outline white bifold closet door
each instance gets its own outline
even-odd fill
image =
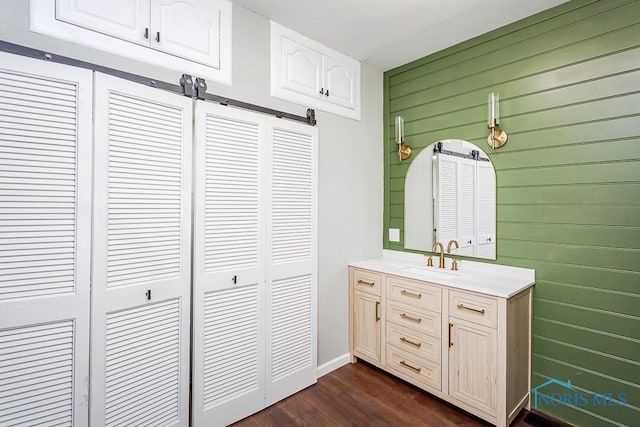
[[[193,360],[193,418],[195,426],[216,426],[229,424],[262,409],[266,406],[315,382],[317,377],[316,358],[316,153],[317,129],[307,126],[223,106],[197,101],[196,105],[194,233]]]
[[[191,222],[192,99],[97,73],[95,77],[95,139],[92,296],[91,333],[91,424],[96,426],[189,425],[190,273]]]
[[[0,53],[0,426],[67,425],[86,426],[88,422],[89,360],[89,301],[91,218],[91,159],[92,73],[86,70]]]

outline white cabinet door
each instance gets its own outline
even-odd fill
[[[91,425],[189,425],[189,365],[190,297],[192,100],[182,96],[96,73],[95,80],[94,132],[95,142],[92,297],[91,374]]]
[[[283,35],[281,40],[282,46],[281,56],[282,64],[282,87],[313,98],[320,98],[322,95],[320,91],[324,92],[322,79],[323,75],[322,68],[322,55],[318,52],[314,50],[296,42]]]
[[[198,100],[196,104],[195,124],[194,274],[193,361],[193,418],[195,426],[210,425],[227,425],[264,408],[265,404],[265,209],[265,196],[264,191],[266,119],[257,114]]]
[[[217,69],[221,69],[221,39],[227,36],[222,31],[223,25],[222,20],[224,16],[231,16],[231,5],[228,1],[205,0],[192,0],[188,2],[181,0],[151,0],[151,46],[156,49],[197,62]]]
[[[267,186],[270,190],[267,213],[267,305],[267,406],[316,382],[317,378],[316,346],[317,254],[317,128],[306,125],[273,118],[269,120],[270,124],[267,148],[269,154]]]
[[[56,0],[56,18],[77,26],[132,42],[148,44],[147,36],[150,25],[150,17],[149,0]]]
[[[0,186],[0,350],[0,425],[63,425],[86,426],[88,422],[90,253],[91,231],[91,163],[92,73],[87,70],[0,53]]]
[[[323,58],[323,84],[325,92],[325,100],[331,103],[352,109],[356,109],[356,85],[360,83],[357,80],[357,74],[353,64],[338,60],[326,54]]]

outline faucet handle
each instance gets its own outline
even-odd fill
[[[456,259],[453,259],[452,263],[451,270],[456,271],[458,270],[458,264]]]
[[[430,256],[427,256],[427,266],[432,268],[433,264],[432,256],[428,255]]]

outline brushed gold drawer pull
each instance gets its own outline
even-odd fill
[[[456,306],[460,309],[464,309],[482,314],[486,313],[485,312],[485,309],[477,309],[470,307],[464,306],[464,304],[459,304]]]
[[[413,321],[419,323],[421,323],[422,319],[407,315],[406,313],[401,313],[400,316],[401,318]]]
[[[361,279],[360,278],[357,282],[358,284],[362,284],[370,286],[375,286],[375,282],[366,281]]]
[[[421,368],[419,367],[415,367],[409,364],[403,360],[403,361],[398,362],[402,365],[416,372],[416,373],[420,373],[421,372]]]
[[[414,346],[418,348],[422,347],[421,346],[421,343],[418,343],[410,340],[404,337],[400,337],[400,339],[401,341]]]
[[[422,295],[421,293],[416,294],[405,290],[402,290],[401,293],[402,295],[411,297],[419,299],[421,299]]]
[[[378,301],[376,301],[376,311],[375,309],[376,317],[376,321],[379,321],[381,318],[379,309],[380,307],[380,302]]]

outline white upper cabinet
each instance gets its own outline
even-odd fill
[[[286,100],[358,120],[360,120],[360,63],[353,59],[271,21],[271,95]]]
[[[114,0],[107,2],[99,0],[30,0],[30,27],[32,31],[63,39],[152,64],[227,84],[231,84],[231,31],[232,3],[228,0]]]

